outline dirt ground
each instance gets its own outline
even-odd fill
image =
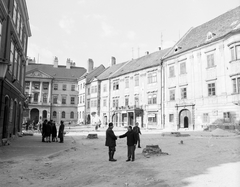
[[[153,187],[201,187],[205,186],[218,187],[226,186],[231,187],[240,187],[240,181],[239,175],[240,171],[240,136],[204,136],[195,134],[185,137],[176,137],[168,134],[164,136],[161,134],[143,134],[141,137],[142,148],[136,148],[136,160],[133,162],[126,162],[127,154],[126,139],[118,139],[115,156],[116,162],[108,162],[108,148],[104,146],[105,140],[104,134],[98,136],[98,139],[87,139],[85,135],[67,135],[64,140],[72,142],[62,150],[49,155],[42,154],[23,156],[0,160],[0,186],[13,187],[26,187],[30,186],[35,187],[83,187],[87,186],[92,187],[120,187],[129,186],[140,187],[144,186]],[[159,145],[162,151],[169,155],[157,155],[146,157],[142,154],[143,149],[148,145]],[[56,143],[41,143],[45,147],[60,146]],[[116,136],[123,133],[115,132]],[[183,140],[183,144],[179,143]]]

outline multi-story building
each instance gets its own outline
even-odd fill
[[[79,94],[79,98],[80,100],[85,98],[85,101],[82,101],[82,103],[79,102],[78,109],[78,116],[82,115],[81,116],[81,123],[83,120],[85,124],[93,124],[97,121],[99,121],[100,109],[100,85],[98,79],[97,81],[97,76],[102,73],[105,69],[106,68],[102,65],[98,66],[99,67],[94,68],[94,63],[92,59],[88,59],[88,73],[78,79],[78,85],[81,89],[81,84],[82,86],[82,90]],[[85,95],[83,92],[84,88],[85,90]]]
[[[192,29],[180,39],[163,60],[163,75],[164,79],[163,86],[164,116],[166,116],[166,127],[170,129],[203,129],[206,125],[215,124],[221,125],[228,124],[234,125],[240,123],[240,38],[240,6],[210,21]]]
[[[74,62],[67,58],[66,66],[58,65],[58,61],[57,57],[55,57],[53,65],[47,64],[41,64],[33,62],[28,62],[25,83],[25,90],[26,94],[30,96],[30,100],[29,107],[30,111],[27,117],[36,122],[46,119],[50,120],[51,119],[59,123],[60,119],[71,124],[76,124],[78,120],[77,111],[78,95],[77,82],[78,78],[82,76],[86,71],[86,69],[82,67],[76,67]]]
[[[164,56],[169,49],[164,49],[150,54],[148,53],[144,56],[140,58],[131,60],[124,65],[119,68],[114,74],[110,76],[109,88],[110,106],[110,120],[117,126],[121,126],[134,125],[137,121],[141,127],[152,128],[162,128],[161,117],[161,112],[162,108],[161,101],[162,94],[161,93],[161,66],[160,66],[162,57]]]
[[[26,62],[27,47],[28,39],[31,35],[27,6],[25,0],[2,0],[0,3],[0,89],[0,140],[4,139],[4,141],[16,136],[21,131],[22,125],[22,119],[24,103],[25,99],[24,90],[25,66]],[[0,141],[0,145],[3,143]]]
[[[110,109],[111,97],[111,89],[110,84],[111,76],[113,76],[120,68],[126,64],[126,62],[124,63],[116,64],[116,60],[115,57],[112,57],[111,60],[111,66],[107,68],[106,69],[103,73],[98,76],[97,78],[100,83],[100,89],[101,87],[100,94],[100,116],[99,116],[103,125],[105,126],[111,121],[112,121]]]

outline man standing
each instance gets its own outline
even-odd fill
[[[131,160],[131,158],[133,162],[135,159],[135,150],[137,142],[137,137],[136,133],[132,130],[132,126],[128,126],[128,131],[124,134],[118,137],[121,138],[127,137],[128,154],[128,159],[126,160],[127,162]]]
[[[117,138],[114,133],[112,129],[113,129],[113,123],[110,122],[109,125],[108,129],[106,131],[106,139],[105,146],[108,146],[109,148],[109,161],[118,161],[112,157],[114,157],[114,153],[116,150],[116,140]]]
[[[138,148],[141,148],[140,143],[140,136],[141,132],[139,126],[137,125],[139,125],[137,121],[133,129],[133,131],[137,134],[137,138]]]
[[[58,138],[60,138],[60,142],[58,143],[63,143],[64,141],[64,123],[62,120],[61,123],[59,127]]]

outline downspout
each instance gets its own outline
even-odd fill
[[[53,79],[51,79],[51,84],[50,97],[51,98],[50,101],[50,121],[52,118],[52,97],[53,83]]]
[[[162,99],[161,97],[162,101],[161,109],[162,113],[162,119],[163,129],[165,129],[165,70],[163,62],[163,59],[161,59],[161,74],[162,78],[161,83],[161,91]]]
[[[108,101],[109,108],[108,106],[109,110],[109,115],[108,120],[109,124],[111,122],[110,119],[110,114],[111,116],[110,109],[111,104],[110,106],[111,98],[111,82],[110,78],[108,78],[109,84],[109,103]]]

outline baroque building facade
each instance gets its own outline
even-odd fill
[[[25,93],[29,96],[30,100],[29,107],[29,111],[25,117],[36,123],[39,121],[48,120],[53,120],[58,123],[62,120],[70,124],[77,124],[78,122],[77,110],[78,96],[78,78],[82,76],[86,71],[86,69],[81,67],[76,67],[74,62],[67,58],[66,66],[58,65],[58,61],[57,57],[55,57],[53,65],[45,64],[41,64],[33,62],[29,62],[27,65],[27,69],[25,83]]]
[[[23,110],[25,106],[24,84],[27,48],[28,39],[31,35],[27,6],[25,0],[2,0],[0,3],[0,77],[1,75],[0,86],[1,89],[0,94],[0,141],[0,145],[5,142],[21,133],[23,116]]]

